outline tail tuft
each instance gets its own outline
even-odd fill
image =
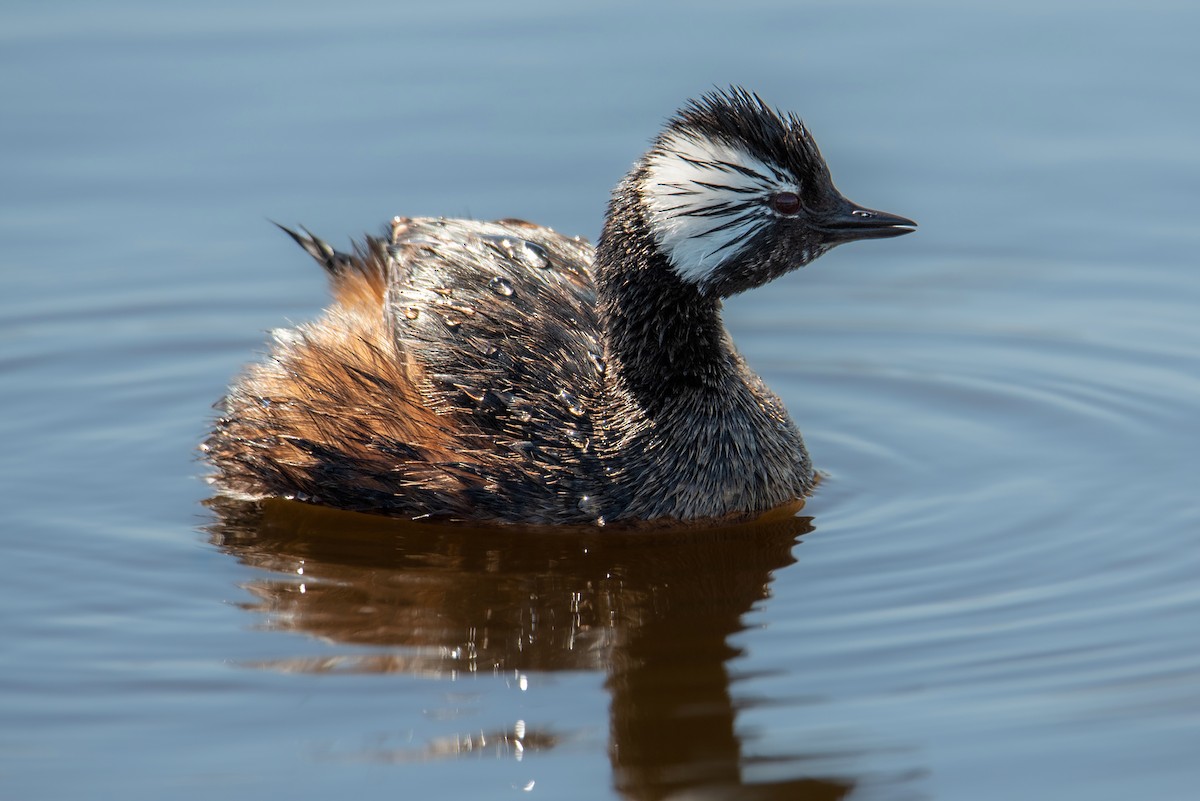
[[[272,221],[276,226],[290,237],[324,268],[332,279],[341,279],[353,266],[353,256],[340,252],[302,226],[303,234],[297,232],[279,223]]]

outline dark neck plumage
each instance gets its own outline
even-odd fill
[[[617,186],[596,251],[596,277],[600,326],[604,333],[610,382],[632,394],[640,407],[653,414],[673,399],[723,391],[735,362],[720,315],[721,300],[702,293],[695,285],[680,278],[657,247],[637,193],[638,169]]]

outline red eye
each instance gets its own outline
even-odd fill
[[[774,194],[769,199],[770,207],[775,211],[781,214],[790,216],[798,213],[801,208],[801,201],[799,197],[796,193],[786,191]]]

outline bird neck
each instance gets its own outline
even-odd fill
[[[609,379],[634,396],[640,407],[653,413],[674,398],[720,392],[728,388],[728,381],[737,359],[722,322],[720,299],[704,295],[695,284],[681,279],[656,244],[636,187],[639,170],[635,170],[616,189],[596,251],[596,280],[600,329],[603,333]]]

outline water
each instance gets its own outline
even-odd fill
[[[2,292],[0,314],[4,646],[0,646],[0,798],[327,798],[331,793],[444,798],[661,798],[671,793],[750,798],[1192,798],[1200,775],[1194,756],[1200,730],[1200,511],[1195,496],[1200,380],[1200,229],[1193,220],[1200,175],[1197,9],[1182,3],[833,4],[693,4],[687,15],[622,2],[587,11],[545,4],[175,4],[117,1],[101,5],[9,3],[0,26]],[[917,235],[840,248],[807,269],[729,304],[727,320],[746,356],[788,404],[826,478],[801,517],[746,531],[623,537],[429,530],[273,506],[260,521],[242,507],[209,508],[194,449],[229,378],[264,345],[265,329],[313,317],[326,297],[320,270],[266,221],[306,225],[336,245],[401,213],[527,218],[594,239],[609,189],[682,99],[736,81],[807,118],[846,196],[920,221]]]

